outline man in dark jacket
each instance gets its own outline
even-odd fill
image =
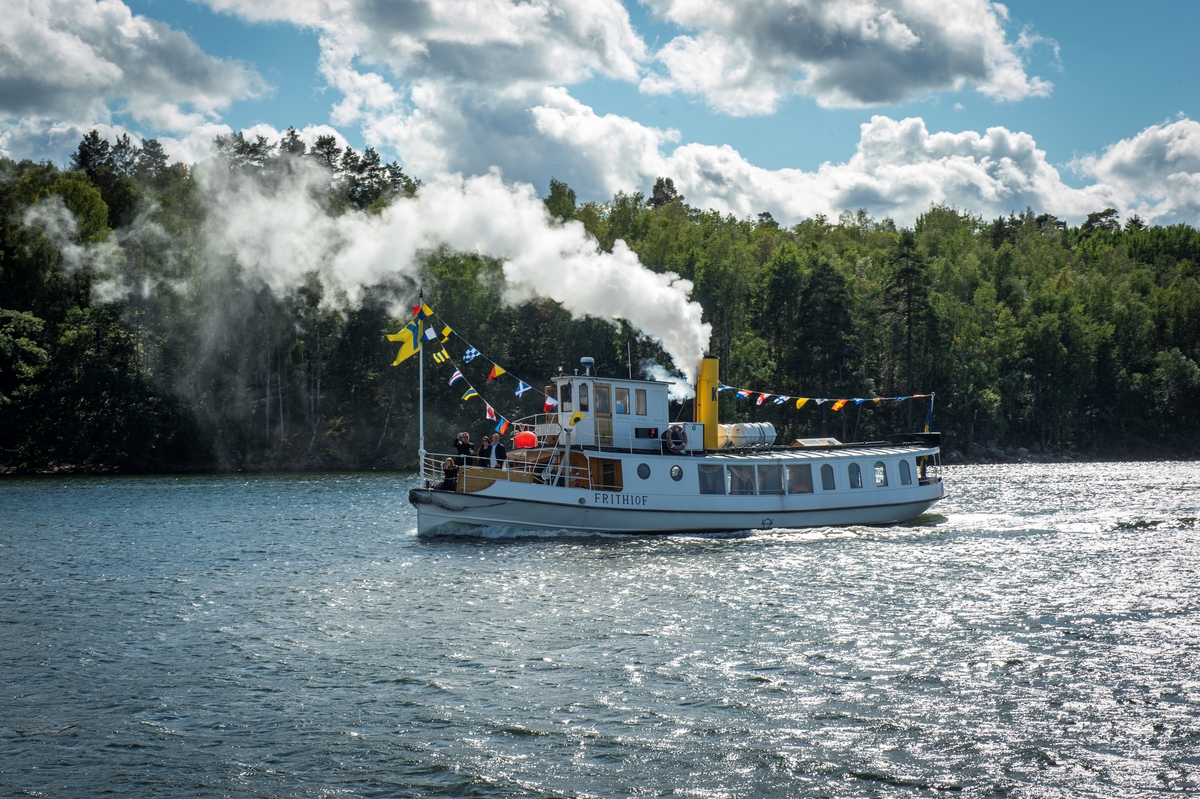
[[[464,431],[459,433],[454,442],[454,447],[459,457],[459,461],[460,465],[465,466],[469,465],[473,462],[473,458],[475,451],[471,445],[469,433]]]
[[[505,468],[506,462],[506,450],[499,436],[497,436],[494,443],[490,443],[490,438],[485,436],[483,440],[484,444],[479,453],[479,460],[481,465],[493,468]]]

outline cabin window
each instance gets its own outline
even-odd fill
[[[643,416],[647,415],[647,394],[645,389],[636,389],[635,392],[636,410],[636,414]]]
[[[673,465],[670,469],[669,473],[672,479],[677,482],[681,480],[683,476],[683,472],[682,468],[678,465]]]
[[[649,478],[651,471],[649,465],[644,463],[640,463],[637,468],[637,473],[640,478],[644,480]]]
[[[589,392],[587,383],[580,383],[578,386],[578,397],[579,411],[583,412],[587,412],[590,410],[589,403]]]
[[[757,469],[758,475],[758,494],[763,495],[780,495],[784,493],[783,484],[783,470],[781,465],[759,465]]]
[[[834,473],[831,465],[827,464],[821,466],[822,489],[826,491],[830,491],[835,490],[835,484]]]
[[[629,388],[618,388],[614,389],[615,409],[617,414],[629,414]]]
[[[725,487],[724,468],[719,465],[698,465],[698,472],[700,494],[725,494]]]
[[[909,463],[906,459],[899,462],[899,470],[901,482],[902,485],[911,485],[912,480],[911,477],[911,471]]]
[[[787,490],[789,494],[814,493],[811,465],[809,464],[787,465]]]
[[[882,462],[876,462],[874,466],[875,482],[876,487],[885,487],[888,485],[888,481],[885,464]]]
[[[859,489],[863,487],[861,469],[857,463],[851,463],[849,466],[849,485],[851,489]]]
[[[559,401],[562,411],[573,411],[572,396],[572,387],[570,383],[563,383],[559,385]]]
[[[732,495],[755,495],[755,478],[753,465],[731,465],[727,467],[729,479],[729,488],[728,493]]]

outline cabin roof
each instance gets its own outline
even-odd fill
[[[676,384],[672,382],[614,376],[607,376],[592,374],[590,375],[557,375],[551,378],[552,381],[557,382],[563,380],[576,380],[580,379],[595,380],[608,383],[614,382],[629,383],[635,383],[668,387]]]
[[[910,454],[916,450],[933,448],[917,441],[909,445],[859,447],[851,446],[800,448],[780,447],[767,452],[752,452],[744,453],[720,451],[705,453],[706,459],[733,460],[743,460],[750,456],[756,459],[826,459],[832,456],[853,458],[858,457],[869,457],[883,455],[901,455]]]

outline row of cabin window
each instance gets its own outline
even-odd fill
[[[814,486],[811,464],[790,464],[785,467],[777,464],[766,465],[741,464],[737,465],[698,465],[700,494],[761,495],[772,495],[814,493]],[[820,469],[822,491],[832,491],[837,488],[832,464],[823,464]],[[856,463],[850,463],[847,471],[848,483],[851,489],[863,488],[862,468]],[[887,467],[881,460],[874,464],[875,487],[886,487],[888,483]],[[901,485],[912,485],[912,469],[907,460],[901,460],[898,467]]]
[[[620,414],[630,414],[630,392],[628,388],[618,387],[613,392],[615,400],[615,413]],[[597,385],[595,390],[596,404],[596,413],[611,414],[609,387]],[[559,386],[559,400],[564,411],[576,410],[572,404],[572,387],[570,383],[564,383]],[[642,416],[647,416],[647,389],[635,389],[634,399],[636,404],[635,413]],[[579,412],[590,412],[588,383],[580,383],[578,392]],[[550,394],[551,390],[548,386],[545,393]]]

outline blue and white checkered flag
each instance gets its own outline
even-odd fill
[[[467,351],[463,354],[463,363],[468,363],[481,354],[477,349],[473,347],[469,347]]]

